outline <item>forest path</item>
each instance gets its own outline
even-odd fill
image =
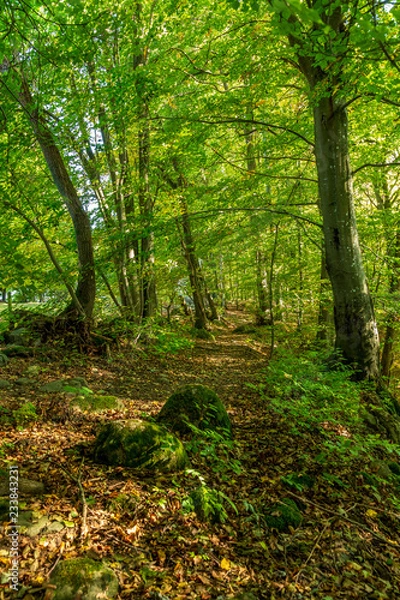
[[[202,384],[214,390],[220,397],[233,416],[237,411],[242,412],[244,406],[249,407],[249,396],[260,399],[258,393],[245,384],[257,382],[268,363],[269,351],[267,347],[244,334],[235,333],[233,324],[224,328],[214,329],[212,340],[196,340],[193,348],[175,353],[167,353],[159,355],[146,355],[138,354],[123,361],[116,361],[106,368],[106,375],[110,392],[129,400],[137,411],[151,411],[156,413],[169,396],[179,387],[186,384]],[[96,387],[96,383],[89,375],[88,379],[90,387]]]

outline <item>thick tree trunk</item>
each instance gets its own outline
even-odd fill
[[[326,255],[327,269],[332,286],[334,299],[335,347],[347,363],[351,364],[358,370],[360,378],[378,379],[379,375],[379,338],[371,299],[362,262],[353,203],[352,180],[348,150],[347,116],[345,107],[329,96],[320,99],[314,109],[315,149]]]
[[[342,5],[332,1],[317,6],[320,18],[334,36],[321,36],[321,45],[315,41],[294,11],[284,17],[290,29],[288,39],[295,52],[298,66],[308,82],[313,100],[315,151],[321,212],[322,213],[327,269],[332,286],[334,300],[335,348],[345,361],[355,367],[360,378],[379,380],[379,338],[371,299],[362,262],[353,202],[352,179],[348,148],[348,130],[346,104],[344,96],[342,71],[346,63],[349,28],[352,24]],[[323,66],[318,64],[321,55],[329,56],[329,65]]]
[[[63,159],[48,125],[40,116],[26,81],[22,78],[22,87],[20,95],[20,102],[28,113],[31,125],[55,184],[65,203],[73,223],[79,259],[79,269],[78,280],[75,295],[89,320],[92,316],[96,291],[92,232],[89,218],[83,207],[75,187],[71,179]],[[76,312],[76,307],[72,304],[65,312]]]

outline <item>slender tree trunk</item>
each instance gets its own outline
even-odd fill
[[[268,297],[267,280],[268,276],[266,268],[266,260],[264,252],[258,249],[256,252],[256,277],[257,299],[256,324],[261,326],[266,325],[269,319],[267,319],[266,314],[269,306]]]
[[[275,348],[275,325],[274,302],[274,271],[277,248],[279,231],[279,225],[276,225],[275,228],[274,243],[271,255],[269,274],[268,282],[269,298],[268,297],[269,303],[270,323],[271,327],[270,350],[270,357],[271,359]]]
[[[382,351],[381,364],[382,362],[382,375],[388,380],[390,379],[391,371],[394,359],[394,347],[398,333],[398,325],[399,319],[397,311],[391,309],[387,319],[387,323],[385,331],[384,343]],[[397,230],[393,249],[390,253],[393,263],[391,266],[392,271],[390,275],[389,289],[389,293],[392,297],[400,294],[400,277],[398,271],[400,264],[400,232]]]
[[[324,248],[323,247],[321,254],[320,286],[320,292],[318,316],[318,328],[316,337],[317,341],[324,342],[328,340],[329,329],[331,322],[331,309],[332,311],[331,303],[327,298],[328,293],[330,293],[330,286],[328,274],[326,267],[326,260]]]
[[[195,245],[191,229],[190,221],[186,203],[183,197],[180,198],[181,212],[181,216],[180,223],[182,227],[181,240],[182,245],[188,268],[190,282],[193,300],[195,307],[195,329],[206,329],[207,325],[207,321],[201,286],[199,262],[196,253]]]
[[[303,324],[303,311],[304,301],[303,297],[304,291],[304,284],[303,261],[303,252],[301,235],[301,231],[298,225],[298,258],[299,288],[298,299],[297,322],[297,328],[300,330]]]
[[[79,270],[77,286],[75,291],[76,297],[82,307],[87,318],[91,319],[93,311],[96,291],[92,232],[89,218],[83,207],[75,187],[71,179],[63,159],[47,123],[41,117],[32,96],[26,80],[22,78],[20,101],[27,113],[37,141],[39,144],[54,182],[63,198],[73,223],[77,246],[79,262]],[[65,312],[76,312],[76,307],[72,304]]]

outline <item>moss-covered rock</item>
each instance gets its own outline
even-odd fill
[[[114,396],[100,395],[90,394],[88,395],[80,395],[75,397],[71,402],[71,407],[78,409],[82,411],[95,412],[101,412],[105,410],[114,409],[118,410],[123,408],[123,404],[121,400]]]
[[[45,384],[40,387],[40,391],[53,393],[54,392],[75,392],[81,390],[85,388],[89,390],[87,381],[84,378],[78,377],[74,378],[55,380]]]
[[[129,420],[127,421],[113,421],[102,426],[95,441],[94,455],[96,460],[105,464],[122,466],[168,472],[181,470],[188,463],[186,453],[181,441],[162,426],[138,420]]]
[[[17,344],[13,344],[6,346],[3,350],[3,354],[4,354],[8,357],[28,357],[32,355],[34,351],[30,348]]]
[[[214,430],[224,434],[228,437],[232,437],[232,430],[229,417],[223,404],[215,392],[202,385],[194,384],[183,386],[173,393],[164,405],[157,417],[157,421],[164,424],[170,429],[175,432],[185,435],[192,433],[191,425],[201,430]]]
[[[258,330],[256,325],[252,323],[247,323],[240,325],[233,330],[233,333],[240,334],[252,334],[257,333]]]
[[[218,491],[210,488],[204,485],[201,485],[190,493],[190,498],[197,516],[201,521],[206,522],[218,523],[226,521],[227,515],[222,502],[222,498]]]
[[[100,562],[87,558],[77,558],[62,561],[56,567],[50,577],[50,583],[56,587],[51,596],[51,600],[74,600],[81,598],[85,600],[112,599],[117,595],[119,586],[117,577],[113,571]]]
[[[290,527],[296,528],[301,524],[302,518],[301,512],[300,512],[296,503],[291,498],[284,498],[281,502],[273,504],[266,509],[264,513],[265,521],[268,527],[277,529],[279,531],[284,532],[288,532]]]

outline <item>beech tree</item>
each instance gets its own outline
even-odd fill
[[[321,212],[322,216],[327,269],[333,291],[335,328],[336,335],[335,347],[347,362],[357,367],[361,378],[378,379],[380,371],[379,362],[379,336],[372,301],[365,274],[357,230],[354,206],[352,175],[350,164],[347,108],[350,101],[346,68],[351,57],[351,30],[361,12],[357,1],[339,5],[335,2],[301,4],[301,10],[296,11],[297,4],[282,4],[272,2],[276,15],[277,26],[283,27],[294,54],[294,58],[309,87],[314,124],[315,152]]]

